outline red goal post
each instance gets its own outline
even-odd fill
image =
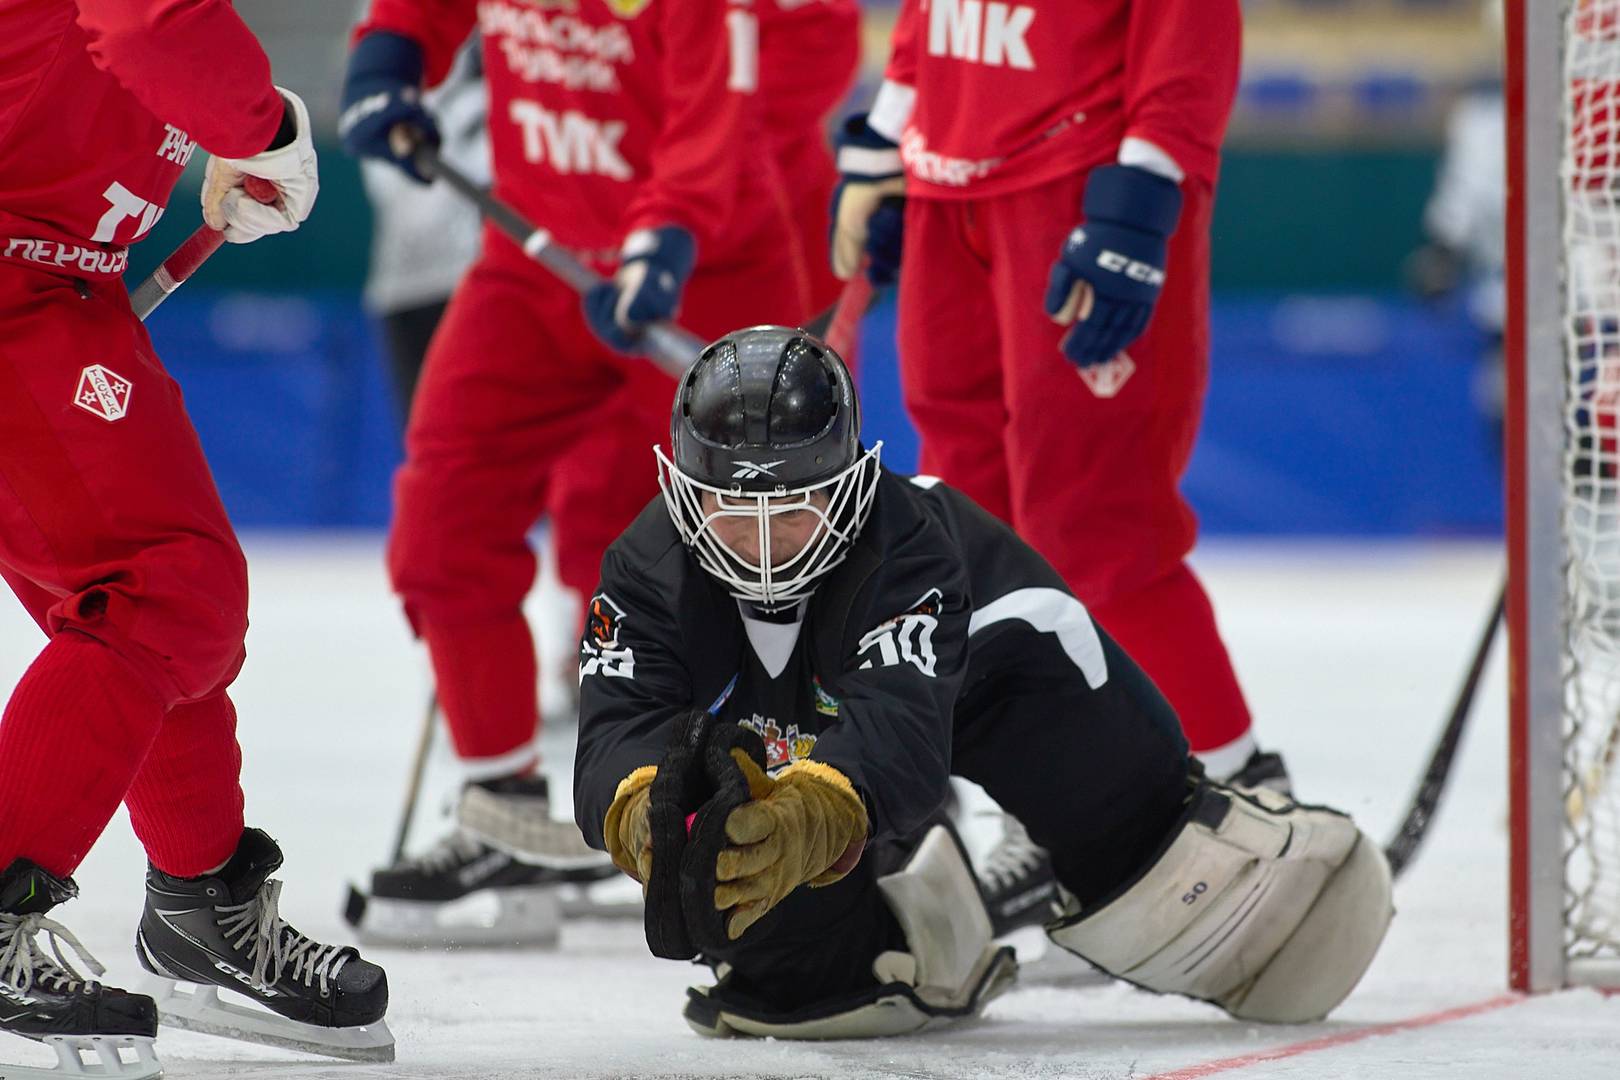
[[[1620,68],[1620,0],[1505,0],[1507,144],[1507,504],[1510,745],[1510,983],[1516,989],[1542,991],[1578,984],[1620,988],[1620,423]]]

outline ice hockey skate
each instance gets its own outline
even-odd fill
[[[1261,788],[1292,797],[1292,784],[1290,775],[1280,754],[1256,749],[1249,756],[1242,767],[1223,781],[1230,786],[1253,789]]]
[[[370,894],[352,893],[345,916],[363,943],[423,947],[468,946],[544,946],[556,943],[562,919],[569,914],[567,900],[597,881],[618,873],[610,867],[561,870],[527,864],[486,845],[458,825],[427,852],[373,872]],[[576,913],[585,913],[585,905],[576,900]]]
[[[563,918],[582,916],[639,917],[642,909],[639,885],[619,873],[604,854],[587,847],[574,824],[550,819],[548,785],[541,777],[511,777],[469,784],[458,801],[455,827],[429,850],[373,872],[369,894],[352,887],[343,914],[364,944],[411,947],[482,946],[546,946],[556,943]],[[492,833],[507,839],[521,854],[486,841]]]
[[[458,827],[425,853],[374,872],[370,895],[352,891],[345,915],[362,943],[414,947],[480,946],[544,946],[556,943],[562,920],[581,917],[638,918],[643,908],[640,886],[610,865],[561,870],[524,863],[475,839]]]
[[[1048,853],[1032,841],[1026,829],[1015,817],[1003,813],[1003,834],[976,871],[995,937],[1002,937],[1021,927],[1040,925],[1054,917],[1059,909],[1058,887]]]
[[[369,1061],[393,1061],[395,1044],[383,1018],[389,1000],[383,969],[362,959],[353,948],[322,944],[303,935],[279,917],[278,904],[281,883],[268,877],[283,863],[279,846],[260,829],[245,829],[236,853],[220,871],[200,878],[177,878],[148,867],[146,904],[137,938],[138,959],[153,974],[152,989],[164,1025],[340,1058]],[[220,998],[220,988],[249,997],[258,1007],[245,1006]]]
[[[158,1016],[153,999],[100,984],[79,974],[62,956],[62,945],[70,947],[94,976],[105,970],[64,926],[44,916],[55,906],[78,895],[72,879],[58,879],[28,860],[18,859],[0,875],[0,1018],[0,1029],[49,1045],[59,1058],[57,1068],[0,1065],[0,1076],[13,1080],[83,1076],[116,1077],[125,1080],[149,1080],[163,1073],[153,1048]],[[50,939],[49,954],[36,939],[41,932]]]

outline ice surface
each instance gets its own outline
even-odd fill
[[[336,1078],[705,1077],[1004,1077],[1147,1078],[1491,999],[1505,990],[1505,678],[1497,656],[1434,833],[1395,893],[1399,913],[1382,953],[1359,989],[1328,1023],[1276,1029],[1237,1023],[1200,1004],[1145,995],[1125,987],[1046,982],[1015,988],[974,1025],[893,1041],[815,1045],[701,1040],[678,1017],[684,988],[704,971],[648,957],[637,923],[570,923],[556,951],[432,953],[370,950],[389,969],[399,1061],[386,1067],[338,1063],[177,1032],[158,1040],[170,1077]],[[1379,840],[1393,827],[1439,729],[1497,585],[1500,556],[1488,546],[1210,547],[1199,560],[1267,745],[1284,751],[1302,796],[1350,809]],[[339,912],[346,879],[362,877],[390,845],[429,678],[385,585],[378,537],[321,540],[264,536],[248,542],[254,593],[248,663],[237,685],[249,818],[279,838],[288,855],[282,911],[304,930],[328,940],[345,938]],[[1538,998],[1464,1019],[1220,1071],[1234,1077],[1595,1078],[1620,1076],[1620,1000],[1579,991]],[[141,902],[142,856],[121,814],[78,873],[83,895],[57,912],[121,982],[138,976],[131,945]],[[38,632],[15,605],[0,605],[0,686],[9,687],[39,647]],[[0,1037],[0,1061],[49,1064],[48,1050]],[[571,732],[555,731],[545,742],[552,766],[565,770]],[[433,774],[432,810],[449,784],[442,757]],[[434,834],[431,811],[416,832],[420,842]]]

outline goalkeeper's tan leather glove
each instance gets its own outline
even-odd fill
[[[657,772],[657,766],[643,766],[633,771],[620,782],[604,819],[603,834],[607,850],[616,866],[646,886],[651,874],[652,854],[649,818],[650,788]]]
[[[724,824],[728,844],[717,856],[715,909],[729,912],[726,923],[727,936],[734,941],[799,885],[825,886],[841,879],[857,864],[870,827],[866,807],[846,776],[823,762],[802,761],[789,766],[774,781],[741,749],[730,751],[748,783],[752,800],[732,811]]]

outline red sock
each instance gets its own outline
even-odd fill
[[[432,659],[439,699],[458,756],[465,760],[504,758],[532,747],[539,727],[537,668],[534,645],[527,622],[521,614],[493,621],[443,625],[421,617],[418,621]]]
[[[154,866],[166,873],[181,877],[197,877],[221,865],[235,853],[243,831],[243,796],[240,784],[241,754],[235,735],[236,715],[231,699],[223,693],[204,701],[175,707],[168,713],[152,748],[125,796],[133,827]]]
[[[103,643],[72,630],[56,634],[22,677],[0,717],[0,863],[1,870],[19,856],[30,859],[54,875],[68,876],[76,869],[112,817],[162,725],[164,705],[128,665]]]
[[[1132,656],[1174,707],[1194,753],[1224,747],[1250,731],[1251,717],[1216,622],[1208,596],[1190,569],[1185,565],[1146,588],[1089,610],[1098,623]]]

